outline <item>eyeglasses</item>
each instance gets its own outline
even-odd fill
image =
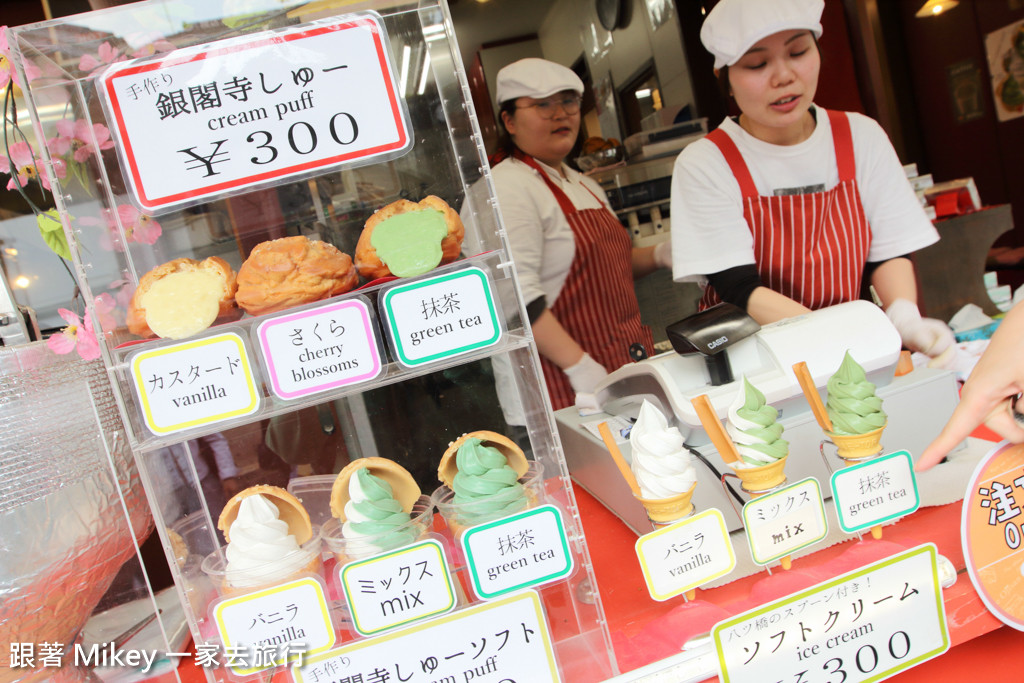
[[[581,98],[575,95],[556,98],[552,98],[533,104],[515,108],[520,109],[535,108],[541,119],[551,119],[556,115],[556,111],[559,107],[568,115],[576,115],[580,110]]]

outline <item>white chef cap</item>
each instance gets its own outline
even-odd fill
[[[522,97],[545,98],[565,90],[571,90],[582,96],[584,88],[582,80],[569,68],[547,60],[538,58],[524,58],[502,68],[498,73],[496,81],[497,101],[499,105],[504,102]]]
[[[701,40],[705,47],[715,58],[714,69],[734,65],[757,41],[781,31],[803,29],[809,30],[818,38],[822,33],[821,17],[824,9],[824,0],[721,0],[706,17],[700,33]]]

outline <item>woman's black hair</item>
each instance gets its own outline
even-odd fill
[[[513,117],[516,109],[516,99],[511,99],[504,102],[500,103],[498,113],[499,136],[494,154],[490,155],[494,158],[502,159],[512,156],[516,148],[516,146],[504,123],[503,113],[507,113]],[[492,165],[496,163],[496,161],[492,161]]]
[[[728,111],[729,106],[732,95],[729,79],[729,71],[730,67],[727,64],[719,69],[717,77],[720,94],[726,106],[726,110]],[[810,32],[812,39],[820,57],[822,56],[819,42],[817,36],[812,32]]]

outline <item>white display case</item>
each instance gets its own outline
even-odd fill
[[[219,666],[203,667],[209,680],[269,680],[270,673],[289,667],[295,680],[333,680],[386,667],[403,681],[497,671],[517,680],[601,681],[617,672],[582,529],[516,281],[447,7],[444,3],[151,0],[9,30],[7,35],[31,124],[16,142],[31,145],[69,240],[74,264],[197,650],[196,665],[213,650]],[[437,195],[462,214],[466,235],[457,259],[416,276],[359,282],[359,289],[266,315],[244,315],[180,339],[140,338],[127,329],[127,308],[141,277],[171,259],[220,257],[237,272],[257,244],[295,234],[319,238],[352,256],[367,217],[396,199],[418,200]],[[463,545],[426,499],[427,538],[410,551],[429,567],[446,567],[450,580],[423,587],[423,601],[399,592],[382,612],[409,608],[409,619],[381,619],[353,594],[355,584],[408,568],[391,552],[343,565],[318,534],[332,525],[328,489],[344,463],[373,455],[396,461],[410,471],[426,497],[438,487],[437,466],[451,441],[478,429],[518,438],[530,462],[530,509],[474,528]],[[243,487],[265,484],[290,489],[301,499],[317,529],[303,579],[250,590],[222,590],[215,573],[226,543],[216,524],[227,499]],[[551,572],[516,573],[528,544],[547,542],[563,562]],[[329,354],[310,340],[319,333],[336,335],[339,362],[303,366]],[[525,429],[506,424],[498,394],[526,415]],[[287,628],[265,626],[272,616],[299,618]],[[253,658],[261,640],[275,647]]]

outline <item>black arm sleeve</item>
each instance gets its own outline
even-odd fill
[[[526,308],[529,321],[532,325],[537,320],[547,307],[546,299],[544,296],[540,296],[527,304]]]
[[[764,285],[754,264],[734,267],[717,273],[707,275],[708,281],[722,300],[746,310],[749,298],[755,289]]]
[[[870,293],[871,279],[879,266],[889,261],[899,258],[910,260],[910,255],[908,254],[873,262],[866,262],[862,274],[862,285],[860,294],[860,298],[869,301],[873,299]]]

